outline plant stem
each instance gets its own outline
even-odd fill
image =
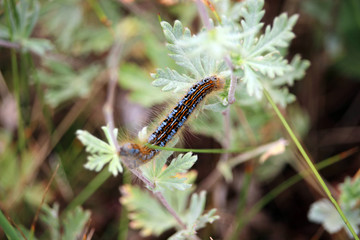
[[[332,195],[330,191],[314,165],[310,159],[306,152],[295,135],[285,119],[271,97],[268,92],[264,89],[264,94],[274,110],[285,128],[288,133],[298,149],[308,165],[320,184],[329,199],[333,204],[337,210],[341,217],[344,222],[353,236],[356,240],[360,240],[359,239],[355,232],[353,228],[344,214],[339,205]]]

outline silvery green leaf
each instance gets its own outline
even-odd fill
[[[157,70],[156,74],[152,74],[152,76],[155,80],[151,83],[155,86],[158,87],[163,86],[162,90],[165,91],[169,91],[174,90],[174,92],[177,92],[181,90],[189,88],[196,80],[195,80],[184,74],[179,74],[176,70],[172,70],[168,68],[164,69],[157,69]]]
[[[295,55],[290,64],[292,67],[290,70],[286,71],[284,75],[275,78],[272,84],[276,86],[280,86],[284,84],[287,84],[291,86],[293,85],[295,80],[298,80],[304,77],[306,69],[310,66],[310,62],[307,60],[301,60],[301,58],[299,55]]]
[[[168,23],[164,21],[161,24],[165,36],[168,42],[167,46],[170,52],[171,52],[170,57],[172,57],[178,65],[184,68],[192,74],[193,74],[196,79],[200,79],[202,76],[201,69],[202,69],[201,65],[201,61],[199,56],[194,57],[190,57],[187,51],[186,47],[183,47],[177,44],[177,42],[185,38],[190,38],[191,34],[189,29],[183,27],[180,21],[176,20],[173,27]]]
[[[327,199],[322,199],[317,201],[312,204],[308,213],[308,219],[313,222],[318,223],[323,225],[324,229],[330,233],[335,233],[339,231],[343,228],[345,228],[349,236],[352,236],[336,209],[331,202]],[[359,233],[360,215],[360,210],[358,209],[352,210],[348,210],[342,209],[346,217],[356,233]]]
[[[109,162],[109,171],[115,176],[123,171],[120,159],[118,155],[116,147],[110,134],[110,131],[108,127],[102,127],[102,131],[103,130],[107,139],[108,143],[105,142],[95,137],[87,131],[81,130],[77,130],[76,134],[78,138],[83,144],[85,146],[85,150],[91,154],[87,157],[88,161],[84,166],[84,167],[90,170],[100,171]],[[114,129],[113,132],[115,139],[117,139],[118,129]]]
[[[244,38],[242,45],[242,50],[243,48],[245,52],[246,51],[253,45],[256,40],[257,33],[261,29],[263,25],[260,21],[264,15],[265,11],[263,10],[262,9],[264,5],[264,1],[262,0],[247,0],[241,10],[241,14],[243,18],[243,20],[241,20],[241,25],[244,32],[249,31],[253,32],[253,34],[251,34]]]
[[[295,36],[292,29],[298,19],[298,15],[294,15],[288,19],[287,13],[283,13],[278,17],[275,18],[272,28],[269,26],[267,26],[264,34],[260,38],[256,45],[251,48],[250,53],[248,57],[252,57],[262,55],[269,52],[273,52],[277,51],[277,48],[283,48],[288,47],[290,40],[294,38]]]
[[[201,32],[197,35],[190,38],[185,38],[178,40],[177,45],[185,49],[191,50],[188,54],[191,56],[196,56],[205,53],[204,55],[211,56],[212,59],[221,59],[232,51],[234,51],[239,48],[240,40],[243,36],[240,32],[237,31],[229,25],[225,26],[218,26],[210,30]],[[205,62],[204,66],[207,64]]]
[[[246,85],[247,91],[250,96],[254,96],[258,99],[261,99],[262,97],[262,93],[263,87],[256,72],[249,66],[245,64],[243,65],[244,69],[244,79],[243,77],[244,82]]]
[[[273,79],[277,76],[281,76],[285,74],[284,73],[292,70],[292,68],[284,58],[278,55],[272,54],[268,54],[264,56],[258,56],[252,59],[247,59],[245,63],[252,67],[253,70],[258,71],[264,75],[266,75],[270,78]]]
[[[101,170],[102,170],[103,166],[109,162],[110,162],[113,157],[113,155],[109,154],[105,154],[97,155],[99,154],[94,154],[87,157],[88,161],[84,166],[85,168],[90,170],[94,170],[98,172]]]
[[[91,154],[98,153],[105,153],[107,154],[112,153],[112,149],[110,145],[89,133],[90,132],[82,130],[78,130],[77,129],[76,134],[78,138],[83,144],[85,146],[85,150],[89,153],[93,153]]]

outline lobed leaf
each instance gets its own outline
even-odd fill
[[[246,64],[247,64],[252,67],[253,70],[258,71],[264,75],[266,75],[270,78],[273,79],[277,76],[283,76],[285,72],[293,70],[292,69],[292,67],[288,64],[287,60],[283,59],[284,58],[280,56],[276,56],[272,54],[268,54],[264,56],[259,56],[255,58],[246,60]]]
[[[285,12],[278,17],[275,18],[273,24],[272,28],[269,26],[267,26],[264,35],[262,35],[256,45],[252,47],[250,53],[249,57],[259,56],[271,52],[275,52],[279,48],[283,48],[288,47],[289,43],[295,36],[292,29],[298,19],[298,15],[295,15],[289,18]]]
[[[91,215],[90,211],[85,210],[85,211],[80,207],[78,207],[73,210],[67,213],[64,218],[63,224],[64,232],[62,240],[63,239],[78,239],[83,238],[84,234],[84,229],[85,225],[89,220]]]
[[[168,68],[164,68],[166,69],[157,69],[157,70],[156,74],[152,74],[152,76],[155,80],[151,83],[155,86],[157,87],[164,86],[161,91],[169,91],[174,90],[174,92],[177,92],[183,89],[189,88],[195,81],[194,79],[184,74],[179,74],[176,70],[172,70]]]
[[[53,208],[52,208],[47,205],[46,204],[42,206],[42,211],[39,217],[42,222],[49,228],[49,232],[52,239],[56,240],[60,240],[61,239],[60,226],[59,209],[59,205],[58,203],[54,203]]]
[[[298,80],[304,77],[306,69],[310,66],[310,62],[307,60],[301,60],[301,58],[299,55],[295,55],[290,64],[292,68],[288,71],[285,72],[284,75],[278,77],[274,79],[275,80],[271,83],[275,86],[280,86],[286,84],[290,85],[291,86],[293,85],[295,80]]]
[[[254,43],[255,42],[257,33],[259,32],[263,25],[260,21],[264,15],[265,11],[263,10],[262,9],[264,5],[264,1],[262,0],[248,0],[241,9],[241,13],[243,20],[241,20],[241,25],[244,32],[249,31],[253,32],[253,34],[251,34],[244,38],[242,46],[243,51],[247,51]]]
[[[177,158],[173,159],[169,166],[162,171],[160,173],[155,179],[155,184],[158,189],[162,190],[166,189],[170,189],[171,190],[175,188],[180,190],[184,190],[192,186],[191,185],[186,183],[185,182],[186,178],[184,178],[178,173],[184,173],[192,167],[193,165],[197,160],[197,156],[195,155],[193,156],[191,152],[184,154],[180,154]]]
[[[84,145],[86,151],[91,154],[87,157],[88,161],[84,166],[86,168],[90,170],[101,171],[105,164],[110,162],[109,167],[109,171],[115,176],[123,171],[121,164],[120,158],[117,151],[110,134],[108,127],[102,127],[106,137],[109,144],[95,137],[88,132],[83,130],[77,130],[76,134],[78,138]],[[117,138],[118,130],[115,128],[113,133],[116,139]]]
[[[169,229],[177,225],[177,223],[174,218],[170,215],[158,201],[153,198],[147,193],[143,191],[139,188],[134,186],[128,185],[124,185],[121,189],[122,197],[120,198],[120,202],[127,207],[130,212],[129,217],[131,221],[130,224],[131,227],[137,229],[141,229],[140,233],[142,236],[146,236],[153,235],[157,236]]]

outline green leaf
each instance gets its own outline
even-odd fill
[[[71,49],[71,45],[74,40],[75,32],[80,26],[83,21],[84,15],[84,11],[80,0],[65,0],[60,2],[56,1],[51,1],[47,3],[43,8],[47,10],[43,16],[42,21],[46,27],[45,29],[55,36],[56,41],[59,45],[62,50],[67,50]]]
[[[258,57],[253,59],[247,59],[245,63],[252,67],[253,70],[258,71],[264,75],[266,75],[270,78],[273,79],[277,76],[283,76],[285,72],[293,70],[292,69],[292,67],[288,64],[287,60],[284,59],[280,56],[276,56],[273,54],[266,54],[268,55]]]
[[[190,37],[192,32],[187,28],[183,28],[181,21],[175,21],[173,28],[168,22],[163,21],[161,24],[165,37],[168,42],[167,46],[170,52],[172,52],[171,56],[179,66],[181,66],[194,75],[195,79],[199,79],[204,75],[200,72],[202,68],[201,65],[200,58],[198,57],[190,58],[186,52],[186,49],[176,44],[178,40],[182,40],[183,38]]]
[[[120,199],[121,203],[129,209],[129,217],[131,220],[130,227],[137,229],[141,229],[140,234],[143,236],[155,235],[157,236],[170,228],[174,227],[179,229],[179,225],[172,215],[156,200],[147,193],[140,189],[140,188],[129,185],[125,185],[120,189],[123,195]],[[198,230],[204,227],[207,223],[211,223],[220,217],[215,215],[215,209],[210,210],[205,214],[203,214],[206,198],[206,194],[204,190],[199,194],[192,194],[189,208],[185,208],[189,195],[192,190],[188,189],[184,191],[175,189],[173,191],[167,190],[163,193],[171,207],[173,207],[187,227],[185,230],[180,230],[169,239],[188,239],[195,235]],[[195,174],[192,172],[185,174],[191,184],[195,179]]]
[[[121,203],[126,206],[131,213],[129,213],[129,217],[131,221],[130,224],[131,227],[137,229],[141,229],[140,233],[142,236],[146,236],[153,235],[157,236],[169,229],[177,225],[177,223],[170,213],[166,211],[162,205],[158,201],[151,197],[148,193],[143,191],[137,187],[128,185],[124,185],[121,189],[122,196],[120,199]]]
[[[260,23],[260,21],[264,15],[265,11],[263,10],[262,9],[264,5],[264,1],[262,0],[247,0],[241,10],[241,14],[243,18],[243,20],[241,20],[241,25],[243,29],[243,31],[252,31],[253,33],[244,38],[244,40],[242,46],[243,51],[247,51],[251,47],[255,40],[258,32],[262,27],[264,23]]]
[[[187,213],[186,220],[187,229],[179,231],[170,237],[169,240],[182,240],[191,239],[191,237],[196,235],[198,229],[204,228],[207,223],[212,223],[220,217],[215,215],[216,209],[212,209],[207,213],[203,215],[202,214],[204,210],[206,197],[206,192],[202,191],[199,195],[195,193],[191,197],[190,206]]]
[[[353,236],[349,231],[344,222],[335,208],[331,202],[327,199],[322,199],[313,203],[310,208],[308,215],[308,219],[313,222],[322,224],[323,228],[331,234],[335,233],[339,231],[343,228],[345,229],[349,237]],[[350,210],[342,209],[345,215],[356,233],[359,233],[360,217],[360,209]]]
[[[60,226],[59,208],[59,204],[58,203],[54,203],[53,208],[51,208],[47,205],[43,205],[42,209],[42,213],[40,214],[40,218],[43,223],[49,228],[50,235],[51,237],[50,239],[56,240],[60,240],[61,239]]]
[[[189,52],[189,50],[193,50],[187,55],[191,56],[195,56],[203,54],[205,56],[209,56],[213,59],[221,59],[228,54],[234,51],[240,47],[240,40],[246,33],[240,33],[237,29],[233,27],[229,24],[224,26],[218,26],[210,30],[201,32],[197,35],[190,38],[184,38],[177,41],[177,45],[185,49],[185,52]],[[209,65],[215,66],[214,63]],[[205,66],[209,64],[201,64]]]
[[[340,198],[341,206],[347,209],[354,209],[359,204],[360,198],[360,177],[354,178],[353,181],[350,177],[346,177],[344,182],[340,185],[340,189],[341,193]]]
[[[298,19],[298,15],[295,15],[289,18],[286,13],[284,13],[274,19],[273,27],[267,26],[264,35],[261,36],[259,40],[256,44],[251,50],[249,57],[253,57],[272,52],[278,51],[278,48],[283,48],[288,47],[289,43],[295,36],[292,29]]]
[[[173,153],[174,152],[170,151],[163,150],[150,162],[142,166],[140,166],[140,168],[145,177],[146,177],[154,183],[163,170],[164,166],[167,161],[167,160]],[[178,141],[177,137],[166,146],[170,147],[174,147]]]
[[[40,216],[41,221],[49,228],[50,236],[48,239],[56,240],[67,239],[79,239],[83,236],[85,224],[89,221],[90,217],[90,211],[84,211],[80,206],[71,211],[67,212],[64,218],[61,218],[59,214],[59,204],[55,202],[53,208],[51,208],[47,205],[43,206]]]
[[[225,68],[225,65],[222,58],[214,58],[215,50],[207,51],[199,50],[199,46],[205,49],[211,48],[214,46],[214,42],[221,42],[216,54],[227,52],[229,48],[235,48],[232,39],[237,38],[238,34],[228,30],[231,27],[220,28],[211,33],[204,32],[200,37],[192,36],[190,30],[183,27],[180,21],[176,20],[173,27],[168,23],[164,21],[161,24],[165,36],[168,42],[167,47],[170,52],[171,52],[170,57],[174,59],[177,65],[181,66],[185,70],[186,74],[181,74],[174,70],[169,69],[161,70],[157,70],[157,73],[151,76],[155,78],[154,85],[157,86],[164,86],[163,90],[166,91],[173,90],[178,91],[188,87],[194,83],[205,77],[216,74],[224,77],[229,75]],[[227,35],[223,36],[219,33],[224,33],[225,31]],[[208,41],[208,46],[203,44]]]
[[[182,154],[172,160],[169,166],[167,166],[164,170],[164,166],[167,160],[172,154],[174,152],[168,151],[162,151],[152,161],[140,167],[140,168],[144,175],[146,177],[155,184],[156,188],[155,187],[154,191],[162,191],[171,190],[175,189],[184,190],[192,186],[190,184],[186,183],[186,179],[181,174],[189,170],[197,160],[197,156],[195,155],[193,156],[190,152],[184,155]],[[177,143],[177,139],[169,144],[169,147],[173,147]]]
[[[64,232],[62,240],[63,239],[80,239],[84,234],[84,229],[85,225],[89,220],[91,215],[90,211],[85,211],[80,207],[78,207],[73,210],[69,212],[67,212],[63,221]]]
[[[106,137],[109,144],[95,137],[88,132],[83,130],[77,130],[76,134],[78,138],[84,145],[86,151],[91,154],[87,157],[88,161],[84,166],[86,168],[90,170],[100,171],[106,164],[110,162],[109,166],[109,170],[115,177],[124,170],[121,165],[121,161],[114,143],[113,142],[108,127],[102,127]],[[113,133],[116,139],[117,139],[118,130],[115,128]]]
[[[244,82],[246,85],[247,91],[250,96],[255,96],[257,99],[261,99],[263,87],[261,82],[259,81],[259,77],[251,67],[245,64],[244,67]]]
[[[306,69],[310,66],[310,62],[307,60],[301,60],[301,58],[298,54],[296,55],[295,55],[290,64],[292,68],[291,68],[287,71],[281,76],[275,78],[272,82],[273,85],[278,86],[282,85],[287,84],[291,86],[293,85],[295,80],[298,80],[304,77]]]
[[[25,51],[30,51],[35,53],[41,56],[43,56],[46,52],[54,49],[54,47],[50,41],[46,39],[40,39],[30,38],[28,39],[24,39],[21,43],[21,44],[23,48],[22,50]]]
[[[100,67],[96,65],[90,65],[89,67],[82,69],[78,71],[74,71],[67,63],[50,61],[46,63],[48,70],[42,70],[38,72],[38,78],[40,82],[45,84],[48,88],[46,90],[45,95],[45,99],[51,106],[55,107],[62,103],[75,97],[85,97],[90,91],[92,86],[91,84],[97,74],[99,73]]]
[[[184,154],[180,154],[177,158],[173,159],[169,166],[164,170],[159,173],[159,175],[155,176],[155,182],[156,188],[160,190],[169,189],[171,190],[175,188],[180,190],[184,190],[192,186],[189,184],[185,183],[186,178],[184,178],[178,173],[184,173],[192,167],[197,160],[197,156],[195,155],[193,156],[191,152]]]
[[[193,79],[188,76],[187,75],[178,73],[176,70],[172,70],[168,68],[164,68],[166,69],[157,69],[157,70],[156,74],[152,74],[151,76],[155,79],[152,83],[154,86],[159,87],[164,86],[161,91],[169,91],[174,90],[174,92],[177,92],[181,90],[189,88],[194,82],[194,79]]]

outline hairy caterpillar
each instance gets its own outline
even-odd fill
[[[178,103],[170,113],[161,123],[155,131],[149,136],[147,143],[157,146],[164,147],[175,135],[184,124],[194,110],[207,95],[212,92],[221,89],[223,86],[223,80],[216,76],[211,76],[201,80],[192,86],[187,93]],[[129,168],[135,168],[151,160],[160,150],[156,149],[152,149],[146,146],[135,143],[125,143],[120,148],[120,155],[125,157],[125,160]]]

